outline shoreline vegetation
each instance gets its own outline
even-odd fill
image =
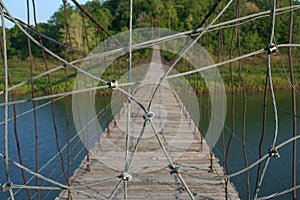
[[[49,76],[45,75],[36,79],[32,81],[29,60],[22,60],[15,58],[8,60],[9,72],[9,87],[16,85],[20,83],[25,82],[22,86],[18,87],[13,90],[9,92],[9,96],[13,92],[14,95],[21,96],[28,95],[32,94],[32,90],[31,86],[32,82],[34,86],[34,90],[33,92],[36,96],[54,94],[72,91],[75,82],[76,76],[76,70],[69,66],[63,68],[56,71]],[[108,81],[112,80],[114,78],[120,78],[123,74],[127,73],[128,67],[128,60],[127,55],[123,55],[111,63],[102,74],[101,79]],[[133,66],[138,66],[146,63],[150,63],[151,55],[150,57],[151,52],[150,49],[146,49],[133,52]],[[32,58],[34,68],[33,73],[33,77],[45,72],[45,64],[41,58]],[[54,59],[47,59],[48,70],[54,69],[60,66],[63,66],[63,63]],[[4,72],[3,68],[0,68],[0,91],[3,91],[5,83],[4,80]],[[99,94],[107,93],[111,93],[111,89],[105,89],[96,92]],[[83,62],[75,64],[80,68],[85,63]],[[4,64],[0,62],[2,65]]]
[[[76,71],[70,67],[67,67],[50,74],[51,84],[51,89],[50,86],[48,76],[46,75],[33,81],[34,85],[34,93],[36,96],[53,94],[72,91],[76,75]],[[244,82],[247,91],[252,92],[262,92],[265,87],[267,68],[266,59],[266,55],[260,55],[256,57],[245,59],[242,61],[241,76]],[[27,80],[28,82],[22,86],[13,90],[14,95],[27,95],[31,94],[30,66],[28,61],[18,60],[17,58],[8,60],[8,65],[10,68],[10,84],[14,85]],[[273,86],[276,91],[291,89],[289,69],[288,64],[283,67],[279,55],[274,55],[271,65]],[[114,78],[118,78],[127,72],[128,60],[126,54],[110,64],[103,74],[101,78],[108,81]],[[185,76],[185,77],[190,83],[196,92],[207,92],[206,86],[200,74],[198,73]],[[133,66],[138,66],[150,63],[151,55],[150,48],[142,52],[134,52],[133,61]],[[223,79],[226,91],[230,93],[232,89],[231,80],[230,64],[228,64],[223,66],[217,67]],[[234,92],[240,92],[243,90],[239,72],[239,63],[237,62],[232,63],[234,86]],[[181,59],[175,67],[178,73],[196,69],[187,62]],[[33,61],[35,67],[34,76],[39,74],[45,72],[43,60],[38,58],[34,58]],[[300,58],[295,58],[297,61],[294,67],[295,81],[297,83],[294,88],[299,88],[300,72]],[[163,64],[170,67],[175,57],[168,52],[162,52]],[[61,65],[61,63],[52,59],[48,59],[48,64],[49,70]],[[110,89],[105,89],[101,91],[97,91],[98,94],[111,93]],[[3,90],[4,83],[4,79],[1,78],[0,90]],[[0,69],[0,73],[3,74],[3,69]],[[283,58],[283,60],[287,60],[287,58]],[[76,65],[80,67],[80,63]],[[65,81],[67,76],[67,82]]]
[[[232,74],[231,78],[230,64],[225,65],[217,67],[219,72],[222,77],[224,84],[226,92],[231,92],[232,90],[232,77],[233,79],[234,84],[233,88],[234,92],[239,92],[243,91],[243,87],[242,82],[243,80],[245,87],[246,91],[253,92],[263,92],[265,88],[266,79],[267,73],[267,53],[251,57],[241,60],[241,68],[239,65],[239,61],[233,62],[231,64],[232,70]],[[283,54],[276,54],[272,55],[271,64],[271,68],[273,88],[275,91],[290,90],[292,88],[290,80],[290,69],[288,63],[288,58],[285,53],[283,57]],[[184,77],[190,82],[190,83],[193,88],[201,88],[199,92],[206,91],[206,87],[202,80],[200,73],[195,73],[196,75],[191,74]],[[300,57],[294,54],[293,59],[295,63],[293,67],[294,71],[294,77],[295,83],[294,88],[296,89],[300,88]],[[179,72],[183,72],[196,69],[188,63],[181,60],[175,68]],[[170,66],[174,60],[175,56],[168,52],[163,52],[164,64]],[[218,58],[216,57],[211,58],[217,63]],[[228,57],[224,57],[224,60],[230,59]],[[269,82],[267,88],[269,91]]]
[[[34,96],[51,94],[72,91],[77,72],[69,66],[34,80],[33,92],[30,78],[46,71],[46,66],[51,69],[64,64],[47,55],[44,62],[43,55],[39,46],[34,44],[29,45],[29,40],[16,25],[6,30],[6,38],[10,84],[15,85],[27,80],[27,83],[13,91],[15,95],[26,95],[34,93]],[[93,20],[84,16],[84,12],[71,3],[62,6],[52,15],[48,21],[29,26],[25,23],[21,23],[24,29],[28,32],[38,41],[42,41],[43,45],[59,56],[69,61],[83,58],[99,44],[107,38],[107,34],[96,25]],[[263,48],[267,45],[269,40],[270,20],[270,15],[262,15],[254,20],[242,21],[208,30],[198,42],[205,48],[215,63]],[[215,1],[183,0],[158,0],[152,1],[134,0],[133,28],[142,28],[154,26],[182,32],[197,27],[211,7]],[[218,67],[220,74],[222,74],[226,90],[232,91],[232,78],[234,91],[243,91],[241,76],[248,91],[257,92],[263,91],[265,86],[267,69],[267,62],[266,53],[241,60],[242,66],[237,62]],[[101,22],[102,27],[112,36],[128,30],[129,5],[127,0],[92,0],[87,2],[82,6],[96,21]],[[291,89],[289,60],[287,48],[282,48],[278,54],[272,55],[271,65],[274,90],[286,90]],[[277,44],[289,44],[290,12],[276,12],[275,36]],[[241,11],[240,16],[244,17],[256,13],[261,13],[271,9],[272,5],[268,1],[256,0],[250,1],[240,0]],[[128,56],[124,55],[110,64],[101,78],[108,81],[118,77],[127,72],[128,64]],[[293,19],[292,43],[300,44],[300,9],[294,9]],[[295,87],[299,89],[300,73],[300,65],[299,48],[293,47],[292,51],[293,67],[295,78]],[[150,62],[150,51],[146,49],[133,52],[133,67]],[[218,20],[218,23],[229,21],[237,18],[237,2],[234,2]],[[206,88],[199,73],[186,76],[192,87],[205,92]],[[185,61],[181,60],[175,68],[179,72],[184,72],[195,68]],[[162,52],[165,65],[170,66],[175,56],[168,52]],[[4,69],[3,61],[0,61],[0,91],[4,89]],[[224,5],[220,4],[211,15],[203,27],[213,19]],[[277,8],[285,8],[291,5],[289,0],[283,0],[278,2]],[[160,24],[152,24],[152,19],[159,19]],[[300,6],[300,1],[293,1],[294,5]],[[101,93],[111,93],[107,88]],[[66,19],[68,19],[68,30],[66,24]],[[75,65],[80,68],[80,62]],[[236,35],[239,29],[239,37]],[[32,71],[30,65],[32,59]],[[67,37],[68,33],[72,37]]]

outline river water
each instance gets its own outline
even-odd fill
[[[265,177],[260,188],[260,196],[264,196],[283,191],[292,187],[292,142],[279,149],[280,158],[271,158],[267,170]],[[246,118],[246,147],[248,160],[250,164],[254,163],[258,158],[259,146],[262,132],[263,122],[263,94],[256,94],[248,94]],[[236,94],[234,100],[235,100],[234,113],[234,132],[236,136],[233,137],[228,154],[228,175],[236,172],[245,167],[245,163],[243,151],[242,133],[243,121],[243,95]],[[292,108],[291,97],[291,93],[286,91],[278,91],[276,94],[276,101],[278,110],[279,128],[277,141],[277,145],[285,141],[293,136],[292,129],[293,125],[291,112]],[[273,109],[270,95],[268,97],[267,122],[265,137],[262,150],[263,154],[267,154],[273,142],[275,128]],[[247,192],[246,175],[245,173],[231,179],[243,200],[247,198]],[[231,108],[231,95],[227,94],[227,99],[228,103],[225,127],[224,139],[225,147],[228,143],[231,132]],[[250,188],[251,200],[255,192],[257,167],[250,170]],[[223,164],[223,143],[221,138],[213,150]],[[297,144],[298,148],[297,157],[297,170],[300,166],[300,142],[298,139]],[[291,193],[272,199],[292,199]],[[300,125],[300,121],[298,116],[297,127],[298,127],[297,132],[299,136]],[[300,185],[300,174],[298,171],[297,178],[297,185]],[[297,100],[297,106],[300,105],[300,98],[298,95]],[[300,113],[300,107],[298,106],[297,113]],[[298,197],[300,196],[300,192],[298,189]],[[264,168],[264,162],[262,166]]]
[[[37,109],[37,125],[39,141],[39,152],[38,156],[39,160],[39,168],[45,167],[39,173],[54,180],[65,184],[65,180],[63,176],[60,156],[56,156],[48,165],[47,162],[57,154],[56,136],[53,126],[51,103],[46,106]],[[292,143],[290,143],[279,150],[280,158],[271,158],[267,171],[260,190],[259,196],[269,195],[275,192],[279,192],[292,187],[292,176],[291,172],[292,166]],[[246,144],[248,160],[250,164],[254,162],[258,159],[258,150],[262,129],[263,119],[262,107],[263,94],[248,94],[246,122]],[[228,173],[231,174],[245,167],[244,161],[242,139],[243,109],[243,97],[237,93],[235,96],[235,110],[234,115],[235,135],[232,140],[229,151],[228,162]],[[23,160],[23,165],[34,171],[35,169],[35,135],[33,119],[33,112],[18,117],[17,124],[17,129],[20,143],[20,147]],[[292,137],[291,97],[290,92],[284,92],[278,91],[276,97],[279,114],[279,131],[277,143],[278,144]],[[68,130],[66,120],[66,100],[60,100],[55,102],[54,110],[58,134],[59,147],[62,149],[67,142],[68,134]],[[221,137],[214,149],[215,153],[223,164],[223,144],[227,145],[231,132],[231,98],[229,94],[227,96],[227,111],[224,135],[224,141]],[[79,138],[75,138],[71,143],[69,147],[71,150],[70,159],[71,167],[70,174],[76,169],[85,155],[85,151]],[[266,135],[264,139],[263,152],[266,154],[273,141],[274,133],[274,118],[270,98],[267,104],[269,104],[268,111]],[[14,130],[14,122],[12,119],[9,123],[9,155],[10,159],[19,162],[17,147]],[[245,173],[231,179],[243,200],[247,197],[247,187]],[[10,171],[11,181],[15,184],[23,184],[21,170],[10,163]],[[253,197],[256,180],[257,167],[250,169],[250,179],[251,197]],[[41,199],[54,199],[60,191],[41,191],[40,194]],[[33,108],[31,103],[26,103],[17,105],[17,113],[20,114]],[[68,114],[70,135],[71,139],[76,133],[72,118],[71,107]],[[5,183],[5,164],[4,159],[0,158],[0,183]],[[4,127],[2,122],[0,128],[0,153],[4,155]],[[16,194],[16,199],[27,199],[26,191],[23,189]],[[67,159],[67,148],[64,148],[62,155],[65,159],[65,168],[68,164]],[[300,165],[300,143],[298,139],[298,151],[297,160],[298,168]],[[208,121],[203,119],[203,126],[199,128],[205,132]],[[275,199],[292,199],[290,193]],[[7,199],[9,194],[0,192],[0,199]],[[13,109],[11,105],[9,109],[9,118],[13,117]],[[39,185],[51,186],[51,185],[39,180]],[[207,115],[207,110],[200,105],[200,110],[204,108],[203,116]],[[300,185],[300,171],[297,176],[297,184]],[[30,181],[29,185],[36,185],[35,178]],[[33,175],[25,173],[26,179],[29,180]],[[300,119],[298,119],[298,129],[300,128]],[[103,117],[100,122],[105,126]],[[0,121],[3,122],[3,114],[0,117]],[[297,101],[300,106],[300,99],[298,96]],[[42,104],[46,102],[38,102],[37,106]],[[300,115],[300,107],[299,105],[297,110]],[[31,190],[31,196],[36,191]],[[71,105],[70,98],[67,104]],[[99,103],[103,105],[103,99]],[[3,113],[3,106],[0,110]],[[300,198],[300,193],[298,190],[298,195]]]

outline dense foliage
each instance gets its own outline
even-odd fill
[[[39,40],[36,29],[43,34],[42,39],[43,45],[60,56],[70,60],[83,57],[108,36],[103,29],[112,35],[128,30],[129,18],[129,0],[91,0],[81,6],[99,23],[94,23],[86,14],[73,4],[69,3],[60,7],[47,22],[29,26],[23,25],[30,34]],[[212,6],[216,0],[201,1],[197,0],[133,0],[133,28],[152,27],[152,19],[160,19],[160,27],[175,30],[179,32],[191,30],[198,26]],[[262,17],[253,19],[245,23],[239,24],[241,48],[238,47],[236,26],[224,26],[220,29],[211,30],[201,38],[200,42],[209,52],[216,61],[243,54],[263,48],[269,43],[270,23],[270,13]],[[13,85],[30,78],[28,39],[16,25],[7,30],[7,49]],[[265,77],[265,57],[254,57],[243,60],[243,72],[247,87],[256,90],[260,90],[264,87]],[[290,11],[277,13],[275,33],[275,39],[278,44],[289,43]],[[272,1],[258,0],[241,0],[241,17],[272,9]],[[280,61],[278,57],[272,60],[277,63],[273,70],[275,88],[287,88],[289,83],[285,80],[286,75],[282,73]],[[34,65],[39,67],[34,69],[34,75],[38,74],[45,70],[43,66],[41,48],[31,42],[31,49]],[[293,17],[293,43],[300,43],[300,9],[295,9]],[[235,1],[216,23],[226,22],[237,18],[237,1]],[[57,79],[53,87],[64,91],[63,81],[64,71],[53,77]],[[300,69],[299,48],[293,51],[295,65],[294,69],[297,73]],[[235,67],[232,72],[236,88],[240,88],[237,63],[233,63]],[[222,1],[203,26],[207,25],[225,5],[226,1]],[[224,82],[230,87],[231,81],[229,67],[225,67]],[[35,81],[35,87],[46,90],[42,87],[49,85],[46,77],[40,81]],[[277,8],[282,8],[290,5],[290,0],[282,0],[278,2]],[[285,63],[288,65],[287,50],[283,48],[281,52]],[[170,61],[174,55],[163,52],[166,62]],[[52,59],[49,65],[56,66],[62,64]],[[146,54],[136,52],[137,57],[144,59]],[[300,81],[300,73],[296,75],[295,79]],[[0,69],[0,77],[3,76],[3,69]],[[74,70],[69,76],[74,77]],[[26,91],[30,91],[30,86],[28,85]],[[300,4],[297,0],[293,4]],[[156,22],[153,26],[159,26]],[[0,81],[0,89],[3,82]],[[139,59],[134,62],[140,63]],[[124,67],[128,67],[125,62]]]
[[[152,18],[159,19],[162,27],[178,31],[182,31],[191,30],[198,25],[215,1],[213,0],[202,1],[194,0],[134,0],[133,11],[133,24],[134,28],[143,27],[151,27]],[[107,30],[112,34],[114,34],[128,29],[129,9],[129,0],[109,0],[103,1],[97,0],[93,0],[86,3],[83,7]],[[105,35],[93,22],[86,17],[83,18],[82,12],[73,5],[67,3],[67,16],[72,48],[85,52],[94,48],[100,41],[104,39]],[[241,25],[241,38],[244,51],[258,49],[257,44],[267,44],[269,34],[270,18],[266,17],[252,21],[252,22]],[[40,31],[47,36],[52,38],[62,43],[70,45],[66,40],[66,23],[63,4],[52,16],[48,22],[38,24]],[[9,47],[8,50],[10,57],[16,57],[24,59],[28,58],[27,41],[26,36],[15,26],[8,30]],[[247,1],[241,0],[241,16],[245,16],[254,13],[270,9],[272,5],[271,1],[257,0]],[[276,23],[276,39],[278,43],[288,43],[289,13],[278,15]],[[207,40],[203,38],[203,41],[211,52],[217,52],[219,36],[218,31],[213,31],[208,34]],[[300,43],[300,12],[296,9],[294,16],[294,43]],[[45,46],[62,56],[66,49],[51,41],[44,39]],[[225,21],[236,18],[236,2],[225,12],[225,14],[219,21]],[[233,28],[224,28],[223,33],[224,49],[229,49]],[[289,6],[289,0],[283,0],[278,3],[278,7]],[[32,46],[33,55],[38,56],[40,51],[37,46]],[[222,9],[222,2],[217,9]],[[217,12],[214,12],[211,17],[215,16]],[[300,4],[296,0],[293,4]],[[85,26],[83,30],[83,22]]]

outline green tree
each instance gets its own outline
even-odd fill
[[[175,2],[171,0],[167,0],[169,1],[165,1],[165,6],[164,4],[165,10],[164,12],[165,14],[164,18],[166,19],[168,23],[167,22],[167,27],[170,29],[176,29],[178,24],[177,10],[176,9],[174,3],[175,5]]]
[[[151,25],[151,18],[146,12],[142,11],[143,12],[140,12],[138,16],[136,21],[137,25],[137,27],[150,27]]]
[[[20,29],[16,26],[15,26],[9,30],[8,33],[7,37],[10,42],[10,47],[8,50],[8,54],[14,57],[18,57],[24,60],[25,59],[29,56],[27,46],[28,46],[27,39],[27,38]]]
[[[98,23],[100,23],[103,28],[113,34],[112,27],[113,16],[112,15],[109,9],[103,6],[99,0],[94,0],[90,2],[87,2],[84,6],[85,9],[96,19]],[[103,33],[99,27],[93,22],[87,18],[86,23],[87,21],[86,25],[90,30],[94,29],[94,33],[89,36],[93,38],[91,39],[97,43],[95,44],[99,43],[95,41],[103,40],[105,37],[105,33]]]
[[[163,25],[163,27],[166,27],[166,20],[164,20],[163,16],[163,12],[165,12],[165,9],[164,4],[162,0],[153,0],[150,8],[149,8],[153,18],[159,18],[161,21],[161,25]]]
[[[85,45],[83,44],[87,41],[84,41],[85,38],[83,37],[84,33],[83,26],[82,16],[78,13],[77,12],[73,12],[70,16],[69,21],[69,31],[72,44],[72,47],[83,52],[88,52],[87,45]],[[94,29],[91,27],[86,27],[87,30],[86,31],[87,35],[86,36],[88,41],[92,43],[95,42],[92,40],[96,38],[93,36]],[[61,35],[64,35],[62,36],[66,37],[66,28],[64,25],[64,27],[60,29]],[[64,38],[64,41],[66,41],[66,38]]]
[[[64,48],[60,43],[63,39],[61,38],[63,38],[60,32],[59,33],[59,28],[60,26],[55,25],[57,24],[49,23],[40,23],[38,24],[39,30],[40,32],[45,35],[49,38],[53,39],[52,40],[42,37],[43,39],[43,45],[55,53],[63,57],[64,56],[63,52]]]

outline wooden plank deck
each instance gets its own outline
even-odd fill
[[[195,199],[225,199],[225,192],[224,181],[213,179],[209,178],[223,174],[223,168],[219,165],[217,157],[213,157],[213,172],[209,172],[210,161],[209,148],[206,142],[201,139],[201,134],[197,128],[186,113],[175,92],[171,90],[168,81],[164,81],[163,86],[157,91],[151,111],[155,114],[153,121],[154,126],[161,140],[173,162],[183,171],[180,174],[193,194]],[[126,124],[127,114],[127,108],[125,104],[116,118],[110,125],[110,138],[105,137],[106,133],[90,152],[90,172],[86,172],[86,157],[82,162],[79,168],[75,171],[74,175],[71,179],[71,186],[76,187],[79,191],[75,190],[71,192],[72,199],[108,199],[116,186],[121,180],[118,176],[124,171],[125,161],[125,152],[126,136],[124,128],[119,128]],[[185,187],[179,179],[177,175],[170,175],[169,163],[148,121],[141,142],[137,149],[133,162],[129,171],[132,172],[132,180],[127,182],[127,199],[190,199]],[[141,131],[144,120],[142,116],[144,114],[138,105],[132,102],[130,110],[132,120],[130,124],[130,134],[129,147],[130,151],[128,155],[130,157]],[[152,57],[152,61],[147,72],[145,79],[160,77],[164,73],[164,69],[162,65],[159,50],[154,48]],[[147,106],[152,93],[156,84],[147,84],[134,90],[134,97]],[[124,199],[124,187],[122,182],[111,199]],[[238,195],[233,185],[229,182],[228,189],[228,199],[239,199]],[[65,189],[55,200],[67,199],[68,193]]]

